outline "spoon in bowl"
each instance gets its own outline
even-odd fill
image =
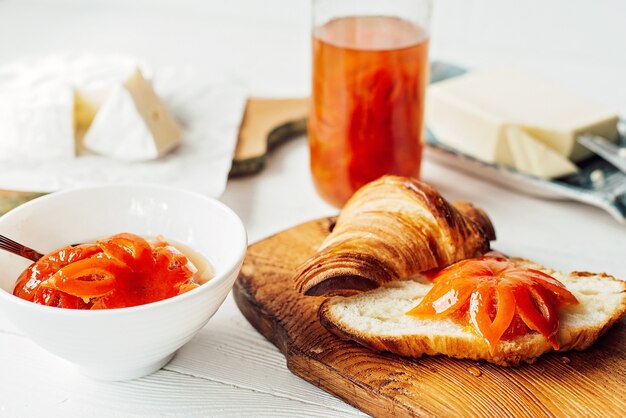
[[[32,249],[14,241],[0,234],[0,249],[2,249],[17,255],[21,256],[30,260],[34,262],[40,259],[44,255]]]

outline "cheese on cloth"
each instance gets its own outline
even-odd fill
[[[164,104],[159,98],[148,81],[144,79],[140,71],[136,70],[132,76],[108,94],[107,98],[97,112],[83,139],[83,145],[89,150],[102,155],[122,160],[137,161],[154,159],[164,155],[179,145],[182,139],[182,131]]]
[[[567,160],[578,161],[592,154],[576,142],[576,137],[583,133],[595,134],[614,141],[618,138],[617,126],[618,118],[616,113],[604,107],[581,99],[541,81],[520,73],[499,71],[495,72],[475,72],[433,84],[429,87],[427,95],[426,118],[427,124],[439,141],[486,162],[508,165],[526,173],[549,178],[571,173],[575,167]]]
[[[68,159],[74,158],[76,154],[74,135],[74,104],[73,91],[71,87],[60,84],[55,86],[50,85],[38,88],[24,88],[8,89],[0,91],[0,160],[45,160]]]
[[[96,115],[102,105],[109,96],[110,90],[100,89],[86,89],[76,89],[74,98],[75,104],[75,119],[77,136],[83,136],[95,118]]]

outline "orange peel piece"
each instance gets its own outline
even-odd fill
[[[523,323],[528,331],[541,333],[555,349],[559,348],[557,336],[559,323],[558,308],[565,304],[578,304],[577,298],[555,278],[541,271],[520,266],[497,253],[489,253],[482,257],[460,261],[442,270],[433,279],[433,287],[417,306],[406,313],[421,318],[442,318],[449,317],[460,318],[473,328],[475,332],[483,338],[493,355],[497,345],[515,321]]]

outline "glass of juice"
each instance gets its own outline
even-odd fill
[[[312,103],[308,129],[311,171],[316,188],[324,200],[340,208],[357,189],[385,174],[419,177],[424,134],[424,103],[428,72],[428,26],[432,4],[432,0],[313,0],[313,60]]]

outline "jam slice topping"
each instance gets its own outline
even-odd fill
[[[558,309],[565,304],[578,304],[577,299],[555,278],[539,270],[520,266],[498,253],[492,252],[480,258],[463,260],[440,271],[433,279],[434,286],[416,307],[410,310],[407,314],[420,318],[452,318],[458,322],[468,325],[486,341],[492,353],[500,340],[512,339],[517,336],[535,332],[542,334],[555,349],[559,348],[557,333],[559,324]]]
[[[74,309],[100,309],[130,307],[166,299],[188,291],[199,285],[194,281],[197,269],[187,258],[174,247],[162,240],[151,244],[143,238],[133,234],[123,233],[98,241],[94,244],[63,248],[43,257],[23,272],[17,281],[14,294],[29,301],[50,306]]]

